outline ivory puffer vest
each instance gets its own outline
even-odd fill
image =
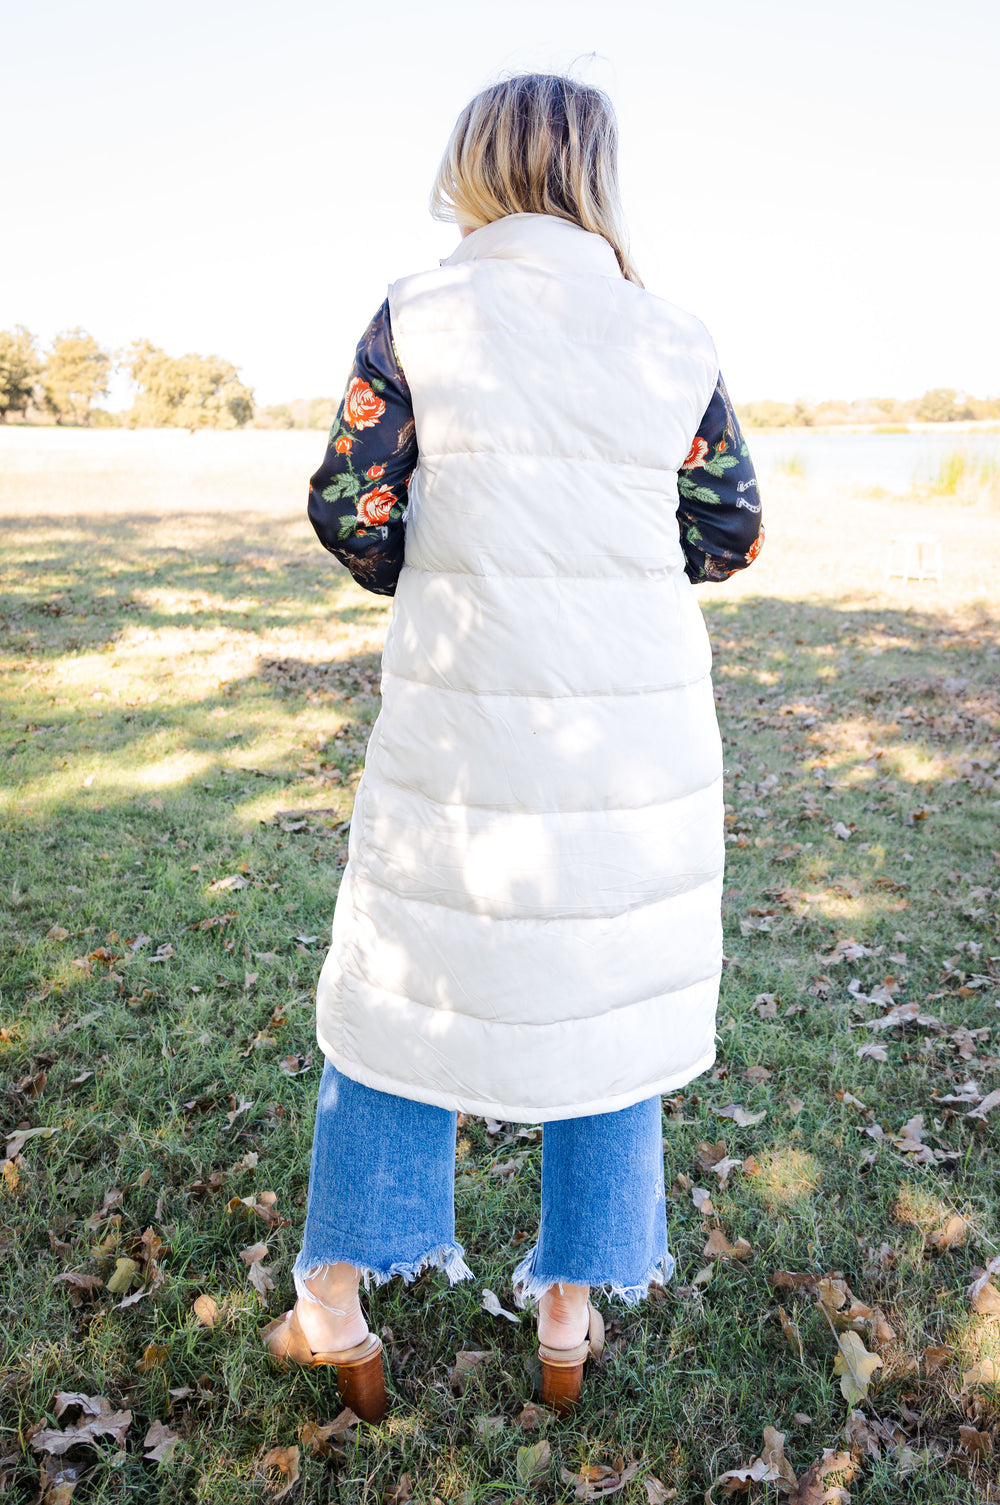
[[[720,897],[724,854],[721,764],[706,628],[683,566],[676,516],[677,476],[718,378],[713,342],[695,319],[623,279],[608,241],[553,216],[516,214],[473,232],[438,269],[396,281],[389,293],[394,343],[412,395],[420,460],[410,482],[405,553],[383,655],[382,698],[354,808],[349,852],[318,992],[317,1035],[324,1053],[347,1075],[378,1089],[444,1107],[516,1121],[544,1121],[619,1109],[687,1082],[712,1065],[721,953]]]

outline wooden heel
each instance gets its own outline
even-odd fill
[[[337,1366],[338,1389],[344,1405],[365,1421],[372,1423],[380,1421],[388,1410],[381,1349],[381,1344],[377,1352],[360,1362]]]
[[[588,1301],[588,1337],[574,1349],[558,1350],[539,1344],[538,1354],[541,1365],[541,1397],[543,1405],[562,1416],[572,1413],[578,1403],[582,1392],[584,1364],[589,1357],[599,1361],[603,1354],[604,1340],[604,1323],[599,1311]]]
[[[541,1360],[541,1404],[561,1416],[568,1415],[575,1407],[581,1397],[584,1365],[583,1361],[573,1366],[551,1364]]]

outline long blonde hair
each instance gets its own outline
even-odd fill
[[[630,258],[621,206],[617,164],[618,136],[614,109],[604,92],[559,75],[526,73],[495,83],[475,96],[461,112],[445,151],[431,194],[432,217],[478,228],[500,218],[517,213],[543,213],[563,218],[604,237],[614,250],[624,276],[641,287],[641,280]]]

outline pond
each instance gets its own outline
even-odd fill
[[[878,488],[903,494],[932,479],[945,456],[960,450],[977,463],[990,460],[1000,467],[1000,432],[911,432],[894,434],[817,432],[800,429],[783,431],[749,432],[746,437],[755,466],[763,479],[779,470],[801,475],[806,481]]]

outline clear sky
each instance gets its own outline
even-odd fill
[[[448,133],[466,98],[508,70],[569,71],[608,90],[620,115],[623,191],[634,256],[648,288],[697,313],[710,327],[734,398],[911,395],[942,384],[984,395],[1000,394],[1000,7],[995,0],[601,0],[481,3],[477,0],[86,0],[6,1],[0,36],[3,82],[0,98],[0,329],[21,322],[45,339],[78,323],[113,348],[143,335],[176,355],[192,349],[232,359],[261,402],[340,393],[358,336],[393,278],[435,264],[457,244],[457,230],[430,220],[426,198]]]

